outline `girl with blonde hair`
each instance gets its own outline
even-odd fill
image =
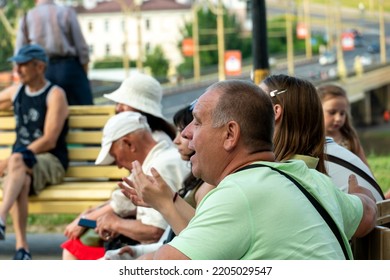
[[[336,143],[346,148],[355,154],[368,166],[368,163],[363,149],[360,142],[357,134],[352,124],[350,112],[350,104],[346,93],[344,89],[337,85],[327,84],[328,85],[323,85],[317,88],[317,91],[321,100],[324,114],[325,128],[326,136],[332,137]]]

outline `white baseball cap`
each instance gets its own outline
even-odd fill
[[[95,162],[96,165],[108,165],[114,162],[115,160],[109,153],[113,142],[130,133],[140,129],[150,129],[145,117],[139,113],[127,111],[128,112],[122,112],[115,115],[110,118],[105,125],[103,130],[103,134],[101,146],[102,146],[98,156]]]
[[[156,117],[163,118],[161,102],[162,98],[162,89],[160,84],[157,80],[150,76],[140,73],[134,73],[129,77],[124,80],[119,88],[113,92],[109,94],[104,94],[104,97],[113,101],[117,103],[121,103],[129,106],[135,109],[152,115]]]

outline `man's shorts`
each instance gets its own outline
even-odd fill
[[[37,163],[33,166],[32,173],[33,178],[30,190],[30,194],[37,195],[47,186],[61,183],[65,175],[65,171],[60,161],[55,156],[50,153],[44,153],[36,155]],[[3,178],[0,182],[0,187],[2,187],[2,182],[7,178]]]

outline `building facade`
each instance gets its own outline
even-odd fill
[[[80,24],[84,35],[90,49],[91,62],[109,57],[123,57],[126,51],[129,58],[133,61],[137,61],[140,57],[144,60],[146,54],[152,51],[157,46],[161,46],[165,56],[170,62],[171,66],[175,67],[183,61],[183,56],[179,44],[183,39],[181,31],[186,22],[192,21],[192,0],[84,0],[84,4],[76,7]],[[240,20],[245,28],[250,18],[248,18],[248,5],[250,5],[250,0],[222,0],[223,4],[230,12],[234,12]],[[202,0],[196,2],[207,8],[207,3],[216,6],[218,1]]]

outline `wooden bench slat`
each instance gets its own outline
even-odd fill
[[[13,145],[14,141],[15,143],[16,137],[15,132],[4,131],[0,131],[1,136],[0,139],[0,145],[4,145],[8,146]]]
[[[8,116],[10,117],[1,117],[0,128],[0,130],[9,130],[14,129],[16,125],[15,118],[12,116]]]
[[[102,128],[110,117],[110,115],[88,116],[81,116],[77,115],[75,116],[71,116],[70,115],[68,125],[69,123],[69,128]]]
[[[100,166],[92,165],[90,166],[69,166],[67,171],[66,173],[66,177],[71,178],[79,178],[92,179],[103,178],[116,179],[124,177],[129,175],[128,171],[124,169],[119,169],[115,166]]]
[[[68,148],[68,152],[69,160],[72,161],[94,161],[97,157],[100,151],[100,146],[98,147],[70,147]],[[0,160],[3,159],[7,158],[11,153],[11,148],[3,148],[5,149],[0,149]]]
[[[87,209],[95,207],[102,204],[102,201],[91,201],[88,200],[84,201],[61,201],[29,202],[29,213],[42,214],[50,214],[54,213],[59,214],[79,214]]]
[[[114,115],[115,113],[115,106],[113,105],[98,105],[100,106],[94,105],[87,105],[83,106],[73,105],[69,107],[69,114],[72,115]]]
[[[102,138],[102,132],[100,131],[69,131],[68,135],[67,136],[67,143],[70,144],[91,144],[100,145]],[[7,145],[5,146],[13,145],[16,139],[16,135],[15,132],[4,131],[0,132],[1,136],[0,141],[0,145],[2,146]]]
[[[92,144],[99,145],[101,144],[102,136],[102,132],[100,131],[69,131],[67,137],[67,143],[70,144]]]

